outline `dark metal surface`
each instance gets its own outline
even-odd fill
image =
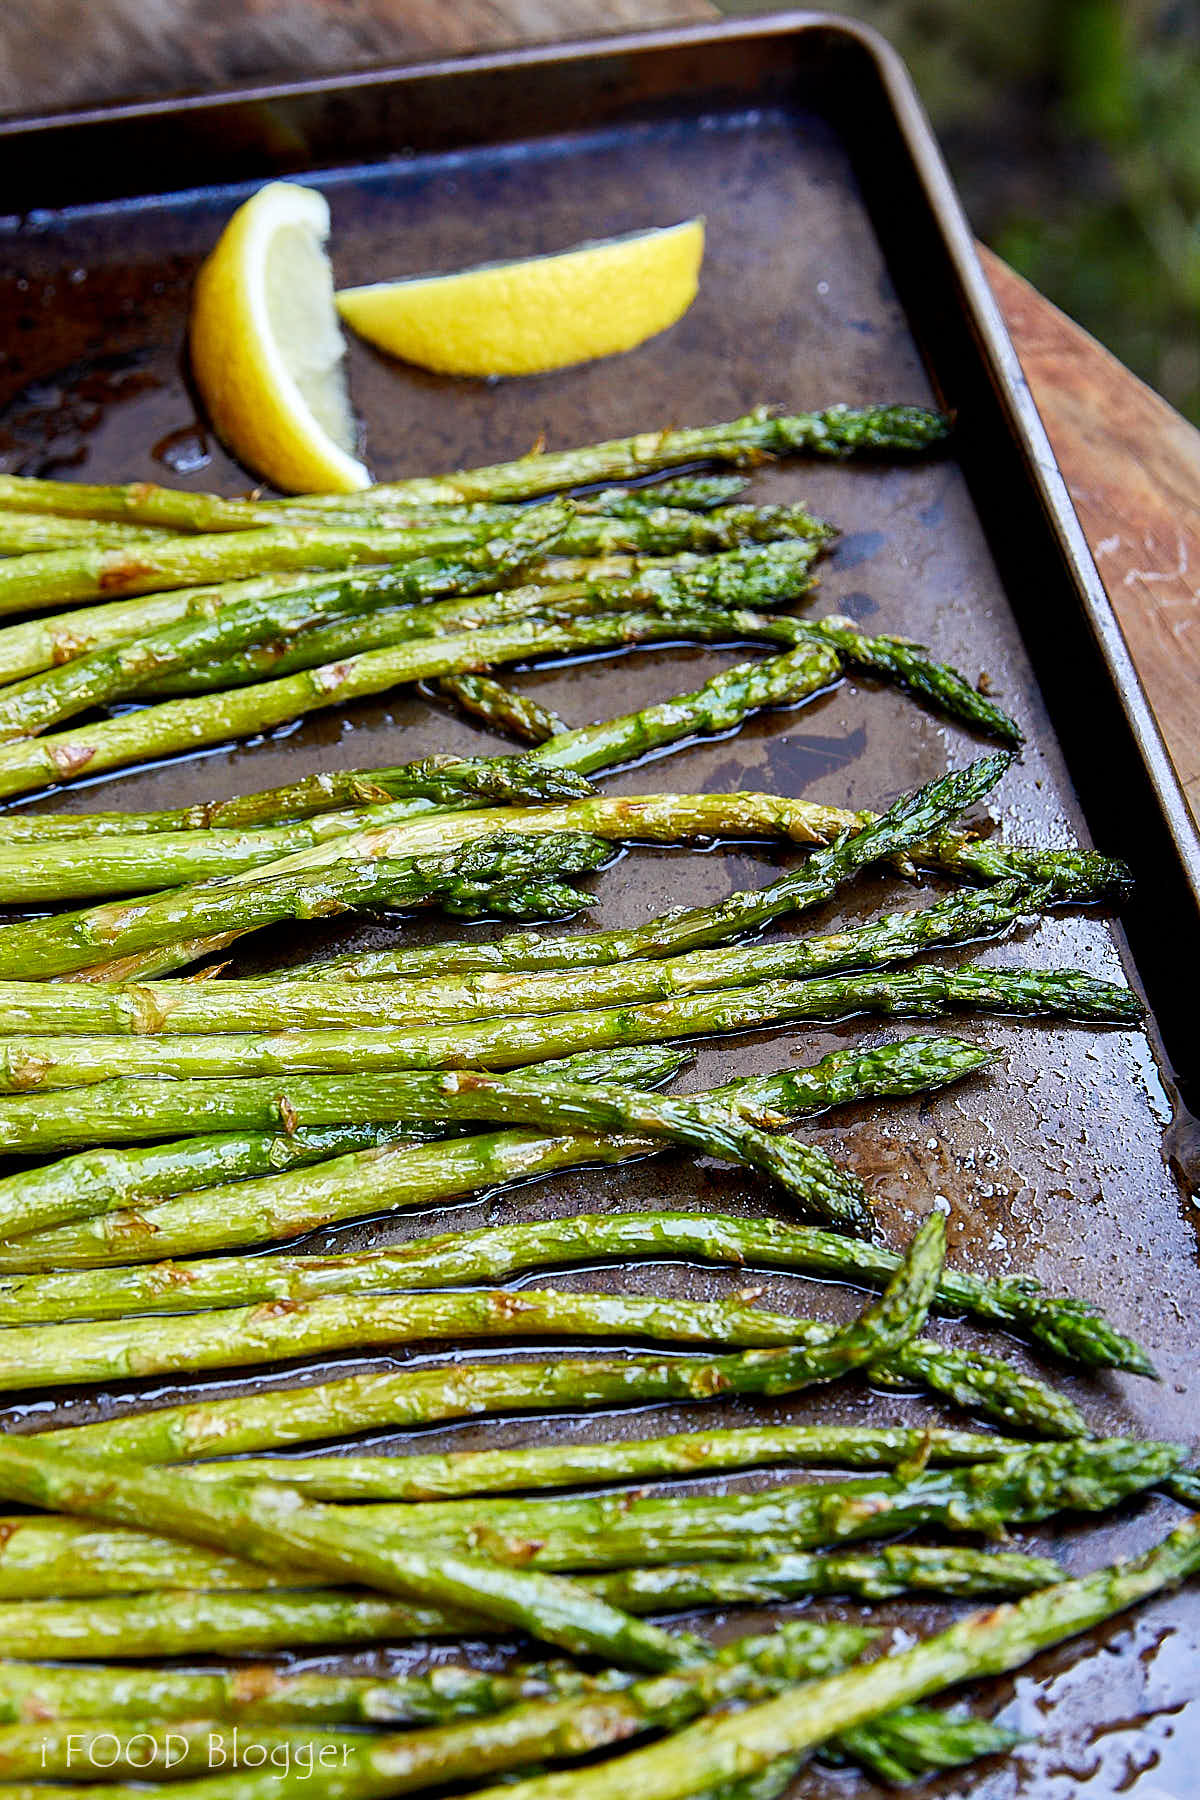
[[[520,383],[451,382],[392,365],[355,343],[350,377],[380,478],[516,454],[543,432],[556,448],[671,421],[722,419],[764,398],[792,405],[939,397],[961,418],[953,457],[908,468],[784,465],[755,477],[755,499],[803,498],[844,528],[817,603],[922,639],[972,674],[985,670],[1031,741],[1000,795],[1001,825],[1014,841],[1091,840],[1133,859],[1142,883],[1127,929],[1178,1067],[1196,986],[1196,849],[1157,737],[911,91],[889,52],[853,29],[800,19],[509,57],[72,121],[2,126],[5,202],[18,214],[0,238],[0,447],[6,467],[99,479],[174,479],[236,493],[246,481],[198,426],[181,358],[191,275],[234,205],[266,174],[314,178],[330,198],[340,285],[524,254],[704,212],[709,240],[698,302],[674,330],[628,356]],[[995,1073],[928,1104],[855,1108],[819,1123],[814,1134],[861,1170],[891,1242],[934,1205],[950,1211],[951,1256],[963,1268],[1026,1271],[1098,1299],[1155,1354],[1163,1382],[1064,1380],[1097,1428],[1191,1437],[1197,1422],[1194,1323],[1200,1301],[1193,1216],[1167,1161],[1189,1138],[1164,1062],[1140,1034],[988,1021],[953,1026],[1004,1052]],[[1127,1793],[1149,1800],[1195,1793],[1200,1614],[1194,1593],[1148,1608],[998,1688],[1006,1713],[1039,1739],[1012,1758],[922,1791],[1045,1800]],[[878,804],[973,752],[969,741],[894,693],[853,682],[811,705],[615,778],[614,790],[767,787],[850,804]],[[79,788],[53,805],[166,805],[263,786],[317,768],[398,761],[436,749],[495,747],[481,732],[407,694],[317,717],[268,741]],[[758,1212],[774,1203],[748,1176],[666,1158],[619,1171],[582,1173],[455,1209],[460,1224],[657,1203]],[[771,857],[742,847],[705,856],[638,851],[601,881],[597,919],[613,923],[768,877]],[[521,679],[573,723],[690,686],[729,654],[685,649],[540,672]],[[836,1043],[893,1036],[871,1024],[745,1038],[701,1053],[703,1080],[810,1058]],[[986,959],[1120,967],[1121,934],[1096,918],[1047,921]],[[1146,1502],[1104,1522],[1041,1535],[1076,1568],[1146,1545],[1172,1521],[1168,1502]],[[531,1442],[548,1433],[638,1435],[701,1417],[659,1408],[633,1417],[464,1427],[423,1440]],[[934,1408],[852,1387],[756,1412],[758,1417],[933,1419]],[[579,1283],[726,1292],[735,1274],[643,1269],[569,1277]],[[772,1302],[844,1316],[851,1294],[779,1277],[762,1284]],[[435,1228],[433,1216],[328,1233],[315,1246],[349,1248]],[[858,917],[902,894],[880,881],[810,921]],[[63,1420],[110,1412],[123,1398],[78,1393],[55,1403]],[[869,1794],[870,1784],[809,1773],[798,1792]],[[900,1606],[879,1613],[913,1630],[935,1623],[938,1609]],[[338,943],[385,939],[380,926],[328,933]],[[974,1341],[964,1326],[938,1324],[947,1339]],[[236,1391],[227,1380],[186,1391]]]

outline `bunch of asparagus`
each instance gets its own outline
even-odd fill
[[[950,1010],[1136,1024],[1131,991],[1076,970],[941,966],[925,954],[1010,933],[1052,907],[1120,900],[1129,874],[1101,855],[982,841],[960,823],[1004,773],[1006,754],[940,778],[877,815],[766,794],[597,796],[589,777],[815,693],[859,666],[1011,747],[1021,733],[999,708],[913,644],[781,610],[807,594],[832,528],[797,507],[746,505],[741,477],[661,474],[702,461],[747,466],[769,454],[910,453],[938,440],[946,422],[913,408],[737,420],[365,492],[282,502],[0,479],[0,612],[71,607],[0,631],[0,794],[11,795],[284,724],[312,709],[416,680],[532,746],[519,754],[324,775],[197,809],[0,817],[0,903],[62,909],[0,928],[0,1147],[38,1161],[0,1178],[0,1388],[31,1389],[262,1365],[349,1350],[565,1337],[600,1351],[384,1367],[171,1405],[135,1403],[106,1420],[0,1438],[0,1495],[28,1509],[0,1524],[0,1800],[74,1794],[80,1760],[114,1800],[168,1775],[197,1800],[271,1800],[280,1788],[342,1800],[515,1779],[520,1800],[763,1799],[782,1792],[811,1751],[900,1783],[1010,1747],[1004,1726],[923,1703],[947,1685],[1010,1667],[1200,1567],[1197,1520],[1140,1560],[1073,1581],[1046,1558],[962,1542],[1068,1512],[1100,1512],[1155,1487],[1195,1500],[1181,1445],[1094,1436],[1069,1395],[1006,1359],[926,1334],[931,1310],[1001,1328],[1076,1367],[1154,1375],[1148,1354],[1093,1306],[1017,1277],[994,1282],[945,1268],[945,1223],[935,1211],[901,1254],[874,1243],[867,1195],[855,1174],[784,1128],[828,1106],[926,1093],[986,1070],[990,1051],[953,1038],[914,1036],[686,1094],[658,1092],[687,1066],[687,1039],[863,1013],[936,1017]],[[616,844],[760,837],[808,846],[808,859],[766,886],[616,931],[526,932],[323,959],[264,977],[167,980],[273,922],[427,904],[470,916],[563,919],[588,901],[572,879],[599,870]],[[814,1225],[677,1212],[601,1213],[454,1233],[343,1256],[229,1255],[373,1213],[425,1206],[558,1170],[649,1156],[670,1146],[740,1164],[773,1182]],[[791,1394],[863,1374],[882,1390],[917,1387],[1006,1431],[740,1424],[617,1443],[582,1438],[536,1449],[298,1457],[294,1447],[472,1417]],[[772,652],[669,702],[575,731],[493,678],[502,663],[666,640],[764,643]],[[127,1660],[514,1632],[570,1659],[389,1678],[123,1667]],[[799,1620],[720,1650],[659,1616],[825,1596],[1013,1596],[1014,1603],[864,1663],[878,1632]],[[584,1290],[504,1285],[513,1278],[639,1258],[701,1260],[882,1288],[848,1323],[767,1309],[754,1289],[703,1303],[592,1281]],[[931,871],[952,884],[938,900],[848,930],[756,940],[876,868]],[[741,1472],[790,1468],[802,1479],[743,1491]],[[80,729],[78,714],[131,700],[140,705]],[[676,1477],[690,1485],[650,1494],[628,1484]]]

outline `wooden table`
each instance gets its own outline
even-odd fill
[[[980,251],[1094,555],[1194,812],[1200,820],[1200,433],[994,255]],[[110,65],[96,57],[26,75],[19,102],[24,107],[109,99],[135,81],[143,91],[220,85],[229,80],[315,74],[367,63],[677,23],[712,21],[722,14],[709,0],[442,0],[306,0],[251,0],[246,10],[223,7],[198,11],[195,32],[175,33],[164,10],[161,44],[153,42],[154,23]],[[0,103],[19,104],[0,83]]]

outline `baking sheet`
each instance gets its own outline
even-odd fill
[[[868,628],[914,635],[972,675],[985,671],[1030,741],[999,793],[998,818],[1012,842],[1088,842],[1122,854],[1148,822],[1094,803],[1095,772],[1063,692],[1085,675],[1086,652],[1060,564],[1042,558],[1036,608],[994,514],[998,491],[1033,513],[1046,508],[1032,478],[1018,493],[1019,446],[961,396],[995,386],[995,369],[963,360],[979,328],[935,261],[922,273],[894,253],[898,235],[918,241],[933,217],[883,211],[871,161],[898,126],[880,84],[847,133],[832,81],[826,114],[812,107],[838,33],[763,28],[711,42],[705,33],[589,61],[526,60],[524,108],[543,123],[518,139],[512,115],[476,103],[489,78],[514,84],[522,59],[483,59],[465,76],[395,77],[389,89],[359,83],[270,102],[263,173],[330,162],[331,118],[341,118],[341,165],[311,175],[331,200],[338,285],[528,254],[704,212],[709,239],[699,300],[675,329],[627,356],[519,383],[454,382],[396,366],[355,341],[349,372],[379,479],[518,454],[543,432],[554,448],[649,427],[733,417],[764,398],[796,408],[883,398],[960,403],[963,431],[952,455],[906,467],[787,464],[757,474],[750,498],[805,501],[843,528],[814,607],[848,612]],[[864,1174],[886,1239],[897,1243],[932,1206],[948,1209],[953,1263],[988,1274],[1025,1270],[1097,1301],[1150,1348],[1164,1380],[1062,1379],[1097,1429],[1189,1438],[1197,1426],[1194,1320],[1200,1303],[1194,1215],[1168,1160],[1193,1141],[1163,1060],[1139,1033],[984,1019],[945,1026],[1002,1051],[992,1073],[932,1100],[844,1109],[813,1126],[813,1137]],[[190,279],[227,215],[256,183],[207,186],[203,130],[179,116],[194,172],[186,190],[31,211],[0,235],[0,449],[5,467],[98,480],[163,479],[235,494],[246,480],[198,423],[182,355]],[[925,1784],[930,1795],[1179,1798],[1191,1792],[1200,1731],[1200,1613],[1194,1592],[1143,1609],[992,1689],[1038,1741],[1001,1763]],[[611,778],[607,791],[768,788],[842,804],[878,806],[979,750],[967,735],[889,690],[856,679],[817,701]],[[502,748],[484,733],[406,692],[317,716],[266,740],[77,787],[45,803],[54,807],[169,806],[270,785],[311,771]],[[318,1234],[313,1249],[352,1249],[461,1225],[656,1205],[784,1215],[780,1201],[743,1172],[666,1156],[625,1169],[580,1172],[441,1211]],[[936,1407],[848,1383],[786,1403],[469,1425],[419,1434],[422,1447],[648,1433],[736,1419],[936,1420]],[[783,854],[739,845],[700,855],[638,849],[596,883],[595,922],[610,925],[770,879]],[[693,686],[736,653],[685,647],[528,673],[520,682],[574,724]],[[749,1035],[699,1050],[696,1085],[922,1029],[863,1020],[827,1029]],[[1177,1514],[1168,1502],[1144,1501],[1091,1524],[1016,1535],[1081,1569],[1150,1544]],[[981,960],[1120,971],[1123,939],[1095,916],[1048,919]],[[239,1391],[226,1379],[14,1398],[4,1421],[104,1417],[136,1400]],[[553,1284],[718,1295],[745,1284],[741,1274],[670,1266],[553,1276]],[[783,929],[815,930],[923,896],[881,879]],[[844,1318],[861,1302],[849,1290],[768,1275],[763,1301]],[[874,1793],[868,1781],[809,1771],[797,1794]],[[1185,913],[1180,865],[1161,861],[1138,872]],[[388,941],[390,926],[322,926],[321,940],[339,946]],[[1033,1368],[1022,1346],[938,1321],[944,1342],[982,1342]],[[951,1610],[906,1603],[871,1613],[923,1631]],[[255,940],[245,966],[294,953],[281,931]],[[412,1353],[321,1365],[342,1370],[429,1359]],[[1123,794],[1145,794],[1146,762],[1126,762]],[[433,86],[460,104],[429,127]],[[277,142],[288,117],[322,121],[316,130]],[[738,1613],[714,1621],[727,1634],[769,1616]],[[549,130],[574,96],[576,131]],[[849,32],[841,49],[875,64]]]

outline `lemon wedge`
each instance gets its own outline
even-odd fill
[[[272,183],[260,189],[231,217],[197,278],[189,324],[193,374],[217,432],[240,461],[286,492],[353,491],[369,485],[369,471],[354,453],[356,432],[344,372],[345,345],[335,308],[332,273],[324,248],[330,225],[329,205],[317,191],[289,183]]]
[[[392,355],[440,373],[481,376],[539,373],[630,349],[675,323],[695,298],[704,244],[704,220],[694,219],[674,227],[640,232],[542,257],[484,265],[455,274],[369,285],[340,291],[335,298],[343,319],[359,334]]]

